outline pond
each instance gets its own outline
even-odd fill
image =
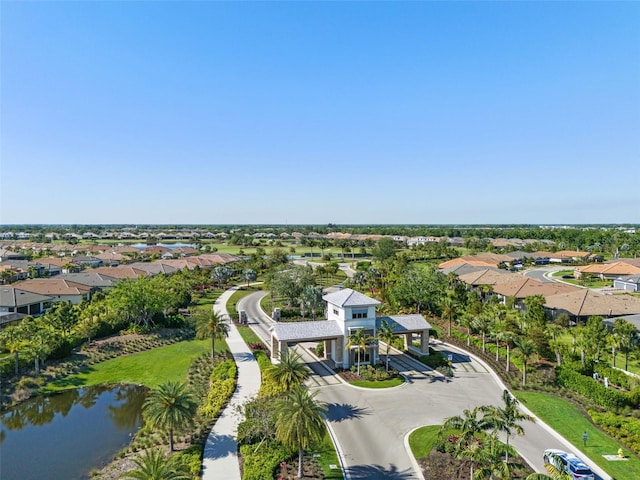
[[[133,385],[99,386],[67,391],[54,395],[34,397],[10,409],[0,417],[1,476],[3,480],[58,479],[73,480],[88,479],[90,470],[103,467],[112,460],[115,454],[125,447],[142,424],[141,410],[146,394],[146,388]]]

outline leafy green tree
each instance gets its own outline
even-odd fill
[[[233,274],[233,270],[228,266],[224,265],[220,265],[213,269],[211,274],[212,278],[217,284],[218,288],[222,288],[222,286],[227,285],[228,281],[229,281]]]
[[[525,297],[524,303],[526,308],[525,320],[529,326],[535,325],[544,326],[546,323],[546,316],[544,308],[545,301],[545,297],[541,295],[537,295],[533,296]]]
[[[161,278],[155,281],[147,277],[140,277],[136,280],[126,279],[118,282],[106,298],[111,309],[119,316],[127,321],[146,327],[150,327],[153,323],[154,316],[163,312],[170,304],[171,297],[166,290],[160,287]]]
[[[45,324],[46,324],[56,331],[62,334],[65,339],[70,335],[72,329],[79,322],[79,308],[71,303],[70,301],[64,301],[62,302],[57,302],[48,310],[42,318]]]
[[[248,288],[249,284],[257,279],[257,273],[252,269],[244,269],[242,273],[242,279],[247,282],[247,286]]]
[[[196,335],[198,339],[211,339],[211,357],[213,360],[215,353],[215,341],[227,338],[229,334],[229,325],[225,323],[222,315],[212,309],[210,310],[201,310],[196,311],[193,317],[195,321]]]
[[[300,303],[303,311],[307,311],[311,312],[312,321],[316,319],[316,311],[323,306],[322,296],[323,294],[322,287],[318,286],[308,285],[302,291],[300,298]]]
[[[281,443],[290,448],[298,449],[298,479],[303,477],[303,459],[304,451],[321,441],[326,431],[323,415],[326,411],[326,407],[322,404],[315,401],[316,392],[311,395],[303,386],[298,386],[289,391],[285,397],[277,402],[275,406],[275,431],[276,437]]]
[[[375,259],[381,262],[388,260],[394,257],[396,253],[396,241],[389,237],[384,237],[377,242],[374,246],[372,250],[372,254]]]
[[[191,393],[187,392],[185,384],[171,381],[160,385],[150,393],[143,406],[143,415],[146,421],[150,424],[151,428],[158,428],[168,432],[169,438],[169,449],[172,453],[174,449],[173,436],[175,430],[192,424],[197,407],[197,403],[194,397]]]
[[[265,371],[265,375],[275,382],[279,386],[284,390],[288,391],[303,384],[306,379],[309,378],[310,373],[307,367],[301,360],[301,356],[294,352],[280,352],[279,362],[271,364]]]
[[[440,299],[445,295],[446,287],[446,279],[444,275],[432,267],[425,269],[411,267],[406,269],[400,277],[396,281],[391,290],[391,296],[398,305],[403,308],[408,308],[421,313],[423,310],[432,314],[440,314]]]
[[[590,316],[585,327],[585,343],[586,353],[591,357],[599,361],[602,350],[606,348],[608,332],[601,316]]]
[[[370,336],[365,334],[363,328],[360,328],[348,335],[348,342],[345,348],[348,350],[355,348],[357,352],[357,374],[360,375],[360,368],[361,352],[367,348],[370,343],[374,339]]]
[[[139,456],[133,459],[137,468],[125,474],[123,478],[134,480],[191,480],[192,476],[185,468],[176,461],[177,457],[173,456],[167,457],[159,450],[155,449],[146,450]]]
[[[385,352],[385,356],[386,370],[388,373],[389,367],[389,358],[390,360],[389,351],[390,345],[393,343],[395,336],[394,330],[395,322],[391,325],[386,319],[382,319],[380,325],[377,329],[377,339],[385,343],[386,347]]]

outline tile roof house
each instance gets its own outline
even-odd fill
[[[586,274],[596,275],[602,279],[614,279],[623,276],[640,274],[640,267],[638,267],[628,263],[619,261],[612,263],[603,263],[593,264],[586,266],[575,267],[575,275],[578,279],[581,275]]]
[[[136,279],[140,276],[146,277],[150,275],[148,271],[137,268],[134,268],[129,265],[119,265],[121,266],[109,267],[100,267],[90,270],[94,273],[99,273],[107,277],[115,279]]]
[[[23,290],[21,288],[6,286],[0,287],[0,313],[19,313],[27,315],[39,315],[56,300],[50,296]]]
[[[15,286],[22,290],[46,296],[53,297],[54,301],[69,301],[74,304],[78,304],[85,300],[89,300],[91,294],[92,288],[85,285],[61,279],[57,278],[30,279],[20,283]]]
[[[590,316],[594,315],[606,317],[640,314],[640,299],[627,294],[604,294],[598,293],[590,289],[579,289],[578,291],[560,294],[546,297],[545,307],[551,314],[554,318],[561,313],[566,313],[577,319],[585,320]]]
[[[376,317],[376,308],[381,302],[351,289],[343,289],[324,295],[326,320],[302,322],[276,322],[272,330],[271,339],[271,357],[277,361],[282,353],[287,351],[289,343],[295,343],[307,341],[323,341],[325,359],[331,360],[335,365],[344,368],[349,368],[359,360],[360,364],[376,364],[378,359],[378,344],[373,341],[364,349],[353,347],[347,350],[349,335],[361,329],[370,337],[374,337],[383,320],[389,323],[396,334],[404,336],[406,348],[413,349],[413,335],[418,335],[420,339],[419,354],[428,354],[429,332],[431,325],[419,314],[384,317]]]

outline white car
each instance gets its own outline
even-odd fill
[[[553,458],[554,456],[559,459],[565,472],[570,475],[573,480],[595,480],[595,476],[590,467],[583,462],[580,458],[570,453],[555,449],[549,449],[544,452],[543,458],[545,463],[555,465],[556,463]]]

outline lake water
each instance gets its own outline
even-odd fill
[[[141,412],[146,393],[145,388],[131,385],[112,387],[100,386],[68,391],[55,395],[35,397],[3,413],[0,419],[0,477],[4,480],[31,480],[54,479],[74,480],[87,479],[92,468],[100,468],[110,462],[115,454],[125,447],[142,424]]]
[[[196,244],[180,243],[175,243],[169,244],[159,243],[152,245],[141,243],[136,244],[132,244],[131,247],[141,249],[145,249],[154,246],[165,247],[163,248],[172,249],[187,247],[196,248]]]

